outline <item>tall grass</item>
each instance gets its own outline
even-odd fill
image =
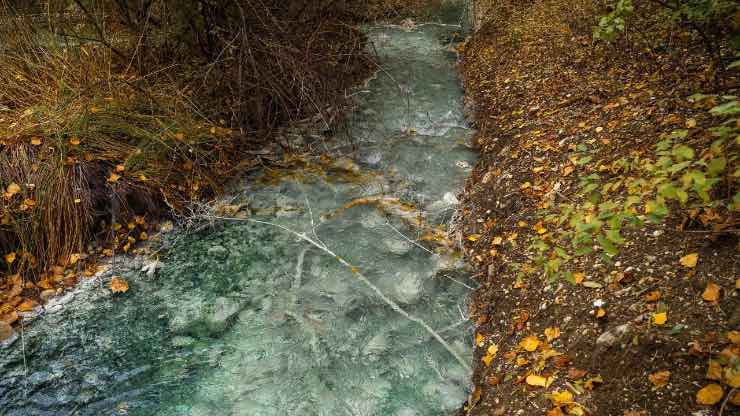
[[[34,276],[87,252],[94,234],[108,235],[111,224],[134,215],[156,216],[219,192],[225,180],[258,162],[244,150],[262,145],[277,126],[335,107],[346,88],[364,72],[364,39],[356,30],[342,23],[343,14],[318,1],[294,2],[288,9],[280,1],[188,2],[192,8],[173,0],[145,2],[81,1],[53,1],[19,10],[3,0],[0,16],[0,184],[0,255],[6,256],[0,271]],[[127,240],[115,238],[107,244],[123,245]]]

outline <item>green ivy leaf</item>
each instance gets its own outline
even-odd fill
[[[708,176],[715,176],[724,171],[727,164],[727,161],[725,157],[719,157],[710,160],[708,164],[707,171]]]
[[[618,245],[621,245],[625,243],[625,239],[620,235],[619,230],[615,229],[610,229],[606,231],[606,237],[612,242]]]
[[[673,148],[672,153],[676,158],[684,160],[690,160],[694,158],[694,150],[688,146],[684,145],[679,145]]]

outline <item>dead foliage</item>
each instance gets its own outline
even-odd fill
[[[273,131],[289,123],[320,113],[326,129],[341,109],[346,90],[364,75],[367,65],[362,34],[344,22],[352,18],[350,6],[330,1],[293,1],[287,8],[283,1],[184,2],[165,0],[138,2],[61,0],[48,2],[3,2],[0,15],[0,163],[0,254],[6,257],[0,269],[10,275],[45,276],[55,267],[73,265],[79,258],[110,255],[146,237],[145,221],[133,222],[135,216],[157,217],[186,203],[219,194],[225,181],[259,163],[254,149],[280,150],[269,141]],[[97,234],[98,245],[89,244]]]

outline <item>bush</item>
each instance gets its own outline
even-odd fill
[[[57,0],[43,6],[32,2],[4,3],[0,16],[0,173],[0,254],[5,255],[5,271],[39,274],[57,264],[64,265],[90,252],[88,243],[94,234],[113,235],[113,249],[127,249],[134,240],[146,237],[115,225],[137,215],[159,216],[171,209],[180,210],[188,201],[218,194],[225,181],[257,162],[245,150],[262,146],[275,128],[310,115],[337,110],[346,89],[365,73],[364,36],[344,23],[352,11],[323,0],[291,1],[289,7],[277,0],[258,2],[242,1],[224,2],[163,0],[139,2]]]

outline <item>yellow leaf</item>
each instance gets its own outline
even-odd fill
[[[530,375],[526,377],[526,383],[529,385],[534,386],[545,387],[547,384],[547,380],[545,377],[534,375]]]
[[[142,241],[146,240],[148,239],[148,235],[147,233],[142,231],[139,236],[139,240]]]
[[[701,297],[706,301],[711,302],[717,302],[720,297],[720,287],[712,282],[709,282],[706,287]]]
[[[721,386],[717,384],[713,383],[704,387],[697,392],[696,396],[696,400],[699,404],[706,405],[713,405],[717,403],[723,398],[724,392]]]
[[[547,230],[543,225],[541,221],[534,226],[534,228],[539,235],[544,234],[548,231]]]
[[[603,308],[597,308],[596,312],[595,314],[596,318],[603,318],[605,315],[606,317],[606,310]]]
[[[7,264],[10,265],[16,260],[16,253],[14,252],[12,252],[5,255],[4,258]]]
[[[501,236],[496,236],[498,237],[494,237],[492,241],[492,245],[501,245],[503,240]]]
[[[650,381],[653,385],[653,389],[656,390],[661,388],[667,385],[669,381],[671,375],[670,371],[664,370],[665,371],[660,371],[649,375],[648,377]]]
[[[573,274],[573,277],[576,284],[580,284],[585,280],[585,276],[584,273],[580,272],[577,272]]]
[[[484,339],[484,337],[480,332],[476,333],[476,345],[479,345],[477,346],[482,347],[484,344],[485,337]]]
[[[560,331],[559,327],[549,327],[544,330],[544,333],[548,341],[549,342],[560,337]]]
[[[113,276],[110,282],[110,288],[113,293],[124,293],[128,291],[129,287],[127,281],[123,279],[118,276]]]
[[[70,255],[69,262],[71,264],[75,264],[79,261],[80,257],[80,254],[78,253],[74,253]]]
[[[519,344],[520,347],[529,352],[532,352],[536,350],[540,343],[540,342],[536,336],[532,335],[523,339]]]
[[[655,313],[653,316],[653,323],[660,326],[665,324],[667,320],[667,312],[663,312],[659,313]]]
[[[721,365],[719,361],[710,359],[707,371],[705,378],[710,380],[714,380],[718,381],[722,379],[722,369]]]
[[[492,344],[488,347],[487,352],[488,355],[494,356],[497,354],[498,350],[498,346],[496,344]]]
[[[73,137],[69,139],[69,143],[74,146],[76,146],[80,144],[80,139],[76,137]]]
[[[11,183],[7,186],[6,191],[8,195],[8,196],[12,196],[20,192],[21,190],[20,186],[15,183]]]
[[[698,253],[692,253],[685,256],[680,259],[680,264],[688,268],[693,268],[696,266],[698,259]]]
[[[115,173],[111,172],[110,176],[107,178],[107,182],[111,183],[115,183],[116,182],[120,179],[120,175],[119,175]]]
[[[525,358],[520,356],[516,358],[515,365],[519,367],[527,366],[526,365],[530,363],[528,362],[530,361]]]
[[[121,164],[117,164],[115,168],[116,172],[123,172],[125,170],[125,166]]]
[[[733,388],[740,388],[740,371],[737,371],[733,368],[728,366],[725,370],[724,377],[726,384]]]
[[[696,127],[697,123],[696,119],[690,118],[688,119],[687,119],[685,124],[688,129]]]
[[[573,402],[573,396],[571,392],[567,390],[561,391],[555,391],[551,394],[548,397],[554,406],[558,407],[569,404]]]
[[[468,240],[474,242],[480,239],[481,235],[479,234],[472,234],[467,237]]]
[[[490,366],[491,362],[492,362],[494,357],[492,355],[486,354],[481,359],[482,361],[487,367]]]
[[[32,137],[31,140],[31,144],[35,146],[40,146],[42,143],[41,138],[37,137]]]
[[[728,339],[734,344],[736,345],[740,345],[740,331],[732,330],[734,331],[730,331],[726,334]]]
[[[176,139],[181,141],[184,140],[184,133],[180,132],[179,132],[175,134],[175,137]]]

